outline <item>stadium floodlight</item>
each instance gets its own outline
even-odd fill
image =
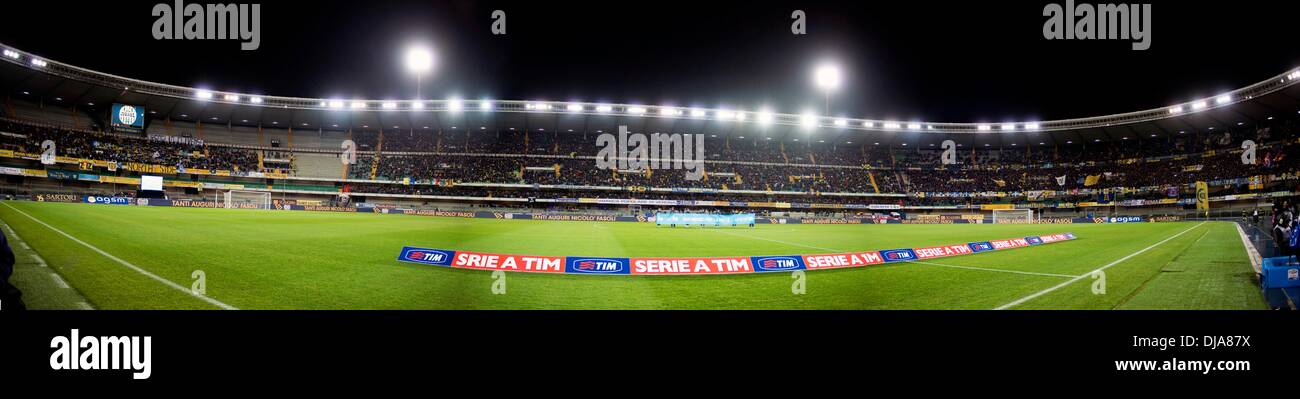
[[[735,119],[742,122],[746,120],[746,114],[743,112],[739,111],[735,113]]]
[[[15,59],[19,59],[21,55],[17,52],[12,50],[6,49],[4,50],[3,51],[3,55],[8,58]]]
[[[413,46],[407,49],[405,57],[406,66],[408,70],[416,74],[416,98],[420,99],[422,76],[432,70],[434,59],[432,52],[426,48],[418,46]]]
[[[493,102],[486,100],[482,100],[479,104],[479,109],[482,111],[488,111],[492,110],[494,106]]]
[[[570,104],[565,108],[570,112],[578,112],[583,110],[583,106],[578,104]]]
[[[646,109],[645,107],[637,106],[631,106],[626,108],[626,112],[630,114],[641,115],[646,113]]]
[[[458,99],[452,99],[447,102],[447,108],[449,111],[456,112],[463,110],[463,102]]]
[[[1223,105],[1227,104],[1232,101],[1232,98],[1230,94],[1224,94],[1217,96],[1215,99],[1215,103],[1218,105]]]
[[[817,66],[813,72],[813,78],[815,86],[824,92],[826,101],[826,112],[830,113],[829,105],[830,93],[838,89],[842,81],[842,74],[840,68],[836,65],[829,63],[824,63]]]
[[[1027,130],[1038,130],[1040,127],[1039,123],[1035,122],[1031,122],[1029,123],[1025,123],[1023,127]]]
[[[863,127],[867,128],[871,128],[874,127],[874,123],[870,121],[864,121],[863,123]]]
[[[213,96],[212,92],[205,90],[198,90],[195,94],[196,98],[200,99],[201,100],[208,100],[212,98]]]
[[[423,109],[425,105],[424,102],[420,101],[412,101],[410,105],[410,108],[415,110],[419,110]]]
[[[702,118],[706,116],[706,111],[702,110],[703,109],[693,108],[695,109],[691,109],[691,113],[690,115],[695,118]]]
[[[392,110],[397,108],[397,104],[395,102],[387,101],[388,102],[383,102],[381,105],[382,108],[388,110]]]
[[[1170,113],[1168,114],[1178,114],[1183,112],[1184,108],[1181,106],[1175,106],[1170,108],[1169,108],[1168,112]]]
[[[363,101],[353,101],[351,104],[351,108],[354,109],[363,109],[367,107],[367,104]]]
[[[341,108],[344,106],[344,102],[339,100],[330,100],[332,101],[328,101],[328,107],[331,108]]]
[[[659,112],[660,116],[677,116],[681,114],[681,111],[674,108],[668,107],[660,107]]]
[[[264,101],[262,97],[251,97],[249,101],[254,104],[262,104]]]
[[[594,109],[598,112],[603,113],[609,113],[613,111],[613,107],[609,105],[599,105]]]
[[[1291,73],[1287,75],[1288,80],[1300,79],[1300,71],[1296,71]],[[12,58],[16,58],[18,57],[14,57]]]
[[[818,123],[818,118],[816,114],[810,111],[802,113],[800,120],[800,125],[807,129],[817,127]]]
[[[772,124],[774,120],[774,116],[772,112],[764,110],[758,113],[758,122],[763,125],[768,125]]]
[[[715,116],[719,119],[724,120],[729,120],[735,118],[736,113],[732,111],[724,109],[720,109],[715,112]]]
[[[899,129],[901,126],[901,124],[897,122],[886,122],[883,124],[883,128],[892,130],[895,129]]]
[[[1206,101],[1198,101],[1192,104],[1192,109],[1195,110],[1200,110],[1205,109],[1208,105]]]
[[[846,127],[848,123],[847,119],[839,118],[834,121],[835,126],[840,127]]]
[[[909,123],[906,127],[910,130],[920,130],[921,128],[921,124],[917,123]]]
[[[1014,123],[1003,123],[1000,128],[1001,130],[1008,131],[1013,131],[1017,128],[1016,127]]]
[[[40,59],[33,58],[30,63],[34,66],[39,67],[45,67],[49,64],[45,61]]]
[[[991,126],[986,124],[981,124],[977,126],[977,130],[980,131],[987,131],[991,130]]]
[[[241,97],[235,94],[227,94],[223,97],[225,101],[234,102],[238,102],[240,98]]]

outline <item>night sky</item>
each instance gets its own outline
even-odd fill
[[[789,114],[822,107],[823,97],[809,81],[813,64],[822,59],[835,59],[846,68],[847,84],[832,97],[833,114],[853,117],[958,122],[1062,119],[1155,108],[1235,89],[1300,66],[1294,23],[1300,5],[1296,3],[1239,1],[1204,4],[1188,1],[1154,1],[1152,49],[1133,52],[1128,41],[1049,41],[1042,38],[1044,1],[900,2],[727,1],[583,2],[551,1],[426,1],[262,1],[261,48],[242,52],[236,41],[154,40],[150,34],[154,1],[9,1],[0,33],[1,42],[56,60],[109,73],[165,83],[258,94],[311,97],[406,99],[415,96],[415,78],[404,70],[400,56],[411,42],[427,42],[439,56],[435,73],[425,78],[424,97],[611,102],[754,109],[764,106]],[[792,36],[790,13],[797,8],[808,12],[808,35]],[[492,36],[490,13],[497,8],[507,12],[507,35]]]

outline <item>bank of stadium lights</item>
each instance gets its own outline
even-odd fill
[[[1001,124],[1000,129],[1004,131],[1012,131],[1016,130],[1016,125],[1013,123],[1005,123]]]
[[[447,108],[449,111],[456,112],[463,110],[464,106],[462,101],[457,99],[452,99],[447,102]]]
[[[40,59],[33,58],[30,62],[32,66],[41,67],[45,67],[49,64],[45,61]]]
[[[774,123],[774,114],[770,111],[765,110],[758,112],[757,120],[760,124],[765,126]]]
[[[1168,112],[1171,114],[1178,114],[1184,112],[1184,108],[1181,106],[1176,106],[1169,108]]]
[[[363,109],[367,108],[367,103],[363,101],[353,101],[349,106],[353,109]]]
[[[921,130],[922,126],[921,124],[917,123],[909,123],[906,127],[910,130]]]
[[[230,102],[237,102],[240,100],[240,96],[236,94],[225,94],[223,97],[224,100]]]
[[[195,97],[200,100],[209,100],[213,98],[213,93],[209,91],[205,90],[199,90],[195,92]]]
[[[261,104],[264,102],[263,98],[259,97],[251,97],[249,101],[253,104]]]
[[[898,129],[902,126],[899,123],[895,122],[886,122],[882,125],[884,129],[891,130]]]
[[[1215,101],[1216,105],[1224,105],[1229,103],[1233,100],[1230,94],[1223,94],[1216,97],[1214,101]]]
[[[4,50],[3,51],[3,55],[8,58],[15,59],[20,59],[20,54],[15,51],[6,49]]]
[[[845,119],[841,118],[834,120],[834,125],[838,127],[847,127],[848,123],[849,122]]]
[[[609,113],[613,112],[613,107],[609,105],[599,105],[595,107],[596,112],[603,113]]]
[[[339,100],[331,100],[327,102],[326,101],[322,101],[322,105],[326,106],[329,108],[341,108],[344,106],[344,102]]]
[[[1038,123],[1034,122],[1029,122],[1031,123],[1025,123],[1024,126],[1025,130],[1037,130],[1041,127]]]
[[[694,118],[702,118],[706,116],[706,111],[702,109],[694,108],[690,110],[690,116]]]
[[[1202,110],[1206,108],[1207,108],[1208,104],[1206,101],[1197,101],[1192,104],[1191,107],[1194,110]]]
[[[570,112],[578,112],[583,111],[584,107],[582,105],[576,104],[570,104],[566,106],[566,110]]]
[[[626,112],[630,114],[637,115],[643,115],[647,111],[645,107],[637,106],[631,106],[626,108]]]
[[[397,109],[397,103],[390,101],[388,101],[381,104],[381,108],[387,110],[393,110]]]
[[[817,115],[812,112],[804,112],[800,118],[800,125],[806,129],[817,127],[818,123],[818,119]]]
[[[479,102],[479,109],[482,111],[490,111],[492,110],[494,106],[493,102],[487,100],[483,100]]]
[[[676,117],[682,115],[682,110],[670,107],[659,107],[659,115],[667,117]]]
[[[989,131],[991,130],[991,126],[986,124],[979,124],[981,125],[977,125],[977,130],[980,131]]]

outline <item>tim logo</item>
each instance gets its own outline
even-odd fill
[[[912,249],[896,249],[892,250],[886,250],[880,251],[880,253],[885,262],[895,262],[916,260],[917,257],[915,253]]]
[[[629,273],[628,260],[624,258],[577,258],[568,260],[568,268],[567,273],[590,274],[625,274]]]
[[[1043,242],[1041,238],[1036,236],[1034,237],[1025,237],[1025,239],[1029,244],[1034,245],[1042,244]]]
[[[453,256],[452,252],[433,249],[418,248],[412,247],[405,247],[397,260],[406,262],[444,266],[449,266]]]
[[[805,269],[801,259],[792,257],[755,257],[751,260],[756,272],[764,272],[783,271],[800,270]]]
[[[992,244],[988,242],[975,242],[968,244],[972,251],[977,252],[991,251],[995,249]]]

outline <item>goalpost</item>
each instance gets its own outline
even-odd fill
[[[1034,223],[1033,210],[1029,209],[994,209],[992,215],[994,224],[1006,224],[1017,223],[1021,224]]]
[[[228,209],[272,209],[271,193],[267,192],[236,190],[225,191],[224,202],[224,207]]]

